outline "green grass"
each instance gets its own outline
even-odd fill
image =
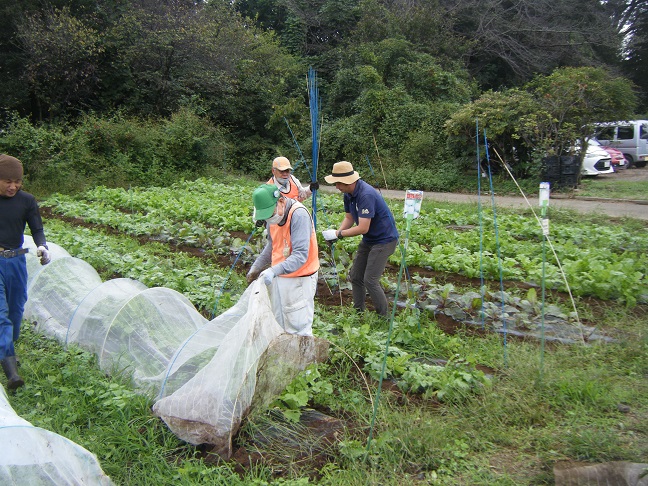
[[[16,413],[36,426],[53,431],[77,443],[97,455],[103,470],[117,485],[216,484],[228,485],[245,484],[261,484],[270,479],[271,471],[260,469],[249,471],[244,482],[228,465],[208,466],[199,458],[199,449],[182,442],[170,432],[164,423],[150,413],[151,400],[133,392],[128,379],[122,376],[106,376],[98,367],[94,356],[76,347],[65,350],[56,341],[34,333],[29,326],[25,325],[16,351],[21,359],[20,372],[27,384],[10,396],[10,402]]]
[[[577,192],[577,196],[596,197],[614,199],[641,200],[648,201],[648,180],[644,181],[629,181],[608,179],[602,180],[583,178]],[[645,170],[643,169],[628,169],[631,170]]]
[[[443,403],[392,388],[383,390],[369,451],[367,437],[372,420],[372,402],[376,397],[376,381],[362,380],[351,358],[359,342],[341,342],[349,354],[332,350],[331,362],[321,368],[322,378],[333,385],[334,394],[311,397],[311,404],[340,419],[346,428],[337,441],[319,450],[286,447],[285,438],[290,434],[308,443],[303,432],[286,426],[286,432],[273,440],[254,444],[247,438],[248,450],[262,454],[262,462],[235,473],[235,464],[202,460],[202,449],[180,442],[150,411],[151,401],[132,392],[127,379],[118,376],[108,377],[97,368],[95,357],[77,348],[63,349],[58,343],[32,332],[27,325],[18,346],[25,386],[9,397],[15,412],[35,425],[57,432],[96,454],[104,471],[120,485],[173,484],[326,484],[330,485],[475,484],[531,485],[550,484],[555,461],[602,462],[616,460],[643,462],[648,455],[648,319],[644,308],[630,310],[610,303],[597,316],[602,329],[615,331],[619,339],[609,344],[547,346],[544,352],[539,343],[509,340],[505,347],[499,335],[481,337],[465,333],[445,337],[431,320],[421,317],[422,335],[437,336],[435,354],[456,353],[495,368],[491,386]],[[344,334],[340,326],[361,324],[352,312],[318,308],[315,327],[318,333],[332,338]],[[269,416],[260,412],[247,423],[244,433],[268,426]],[[368,322],[378,331],[387,329],[371,316]],[[630,413],[619,412],[618,404],[630,405]]]

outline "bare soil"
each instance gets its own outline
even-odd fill
[[[613,174],[606,175],[605,177],[615,178],[619,180],[642,181],[648,181],[648,167],[640,168],[636,168],[635,167],[628,169],[623,169]]]

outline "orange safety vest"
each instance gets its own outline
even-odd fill
[[[281,194],[285,197],[296,200],[298,200],[299,193],[299,189],[292,175],[292,173],[289,177],[289,192],[285,193],[280,190]],[[276,182],[274,176],[269,179],[268,184],[273,184],[279,186]]]
[[[285,224],[281,226],[276,224],[269,225],[269,230],[272,241],[272,264],[273,266],[284,261],[292,252],[290,225],[293,212],[298,208],[305,208],[304,204],[294,201],[290,208]],[[318,248],[315,230],[311,218],[311,234],[308,255],[306,262],[297,270],[289,274],[280,275],[280,277],[299,277],[308,276],[318,271],[319,267]]]

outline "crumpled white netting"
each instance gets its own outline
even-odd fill
[[[50,485],[57,486],[89,484],[87,485],[108,486],[113,482],[103,472],[95,456],[79,445],[57,434],[34,426],[17,415],[8,402],[5,390],[0,385],[0,441],[2,448],[0,455],[0,485]]]
[[[25,246],[31,249],[27,256],[28,274],[28,301],[25,307],[25,319],[36,324],[37,331],[53,336],[65,344],[74,343],[98,355],[100,367],[108,372],[127,370],[141,391],[159,398],[152,408],[178,437],[193,444],[210,443],[227,458],[231,453],[231,439],[252,406],[265,406],[287,386],[297,373],[313,362],[325,359],[328,349],[326,341],[308,336],[287,335],[274,318],[267,287],[257,281],[248,287],[236,305],[211,321],[207,321],[182,294],[167,288],[148,288],[135,280],[123,278],[103,282],[95,270],[84,261],[73,257],[53,243],[49,243],[53,261],[42,267],[35,254],[36,249],[31,238],[25,236]],[[257,376],[261,368],[265,374]],[[257,378],[262,386],[257,388]]]
[[[258,361],[273,339],[282,334],[283,330],[274,318],[265,286],[256,280],[243,294],[236,305],[201,328],[182,347],[174,358],[161,392],[161,398],[153,405],[153,412],[162,418],[179,437],[193,444],[208,443],[225,447],[224,454],[228,455],[231,434],[236,431],[241,420],[249,411],[255,388]]]
[[[159,400],[153,405],[153,412],[164,420],[178,437],[193,444],[209,443],[215,446],[214,451],[227,458],[232,454],[231,439],[252,406],[260,407],[265,406],[288,385],[295,375],[310,363],[322,359],[327,350],[326,342],[309,336],[299,336],[285,333],[274,317],[267,288],[263,283],[256,281],[248,287],[235,306],[208,323],[187,340],[173,359],[168,370],[169,374],[162,387]]]

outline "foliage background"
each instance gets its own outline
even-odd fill
[[[197,2],[185,0],[111,0],[99,3],[84,0],[21,1],[0,0],[6,30],[0,41],[0,150],[20,157],[30,169],[30,181],[46,192],[48,185],[75,187],[91,176],[99,183],[123,184],[172,180],[176,171],[201,175],[207,170],[241,171],[262,178],[268,174],[268,161],[280,153],[307,166],[311,151],[311,125],[306,84],[308,66],[317,70],[321,102],[321,172],[327,172],[337,160],[350,160],[367,178],[378,165],[384,171],[383,182],[398,189],[414,186],[426,190],[461,190],[465,185],[465,173],[475,165],[475,118],[492,134],[491,141],[520,177],[537,178],[540,157],[548,151],[562,151],[593,122],[638,117],[648,110],[646,64],[648,6],[635,0],[523,1],[512,4],[486,0],[249,0]]]

